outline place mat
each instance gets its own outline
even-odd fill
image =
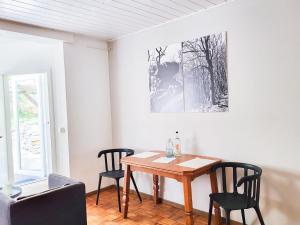
[[[157,159],[152,162],[159,163],[169,163],[176,159],[175,157],[161,157]]]
[[[141,152],[143,153],[139,153],[131,156],[131,157],[142,158],[149,158],[160,154],[161,153],[153,152]]]
[[[187,167],[191,168],[196,169],[203,167],[212,163],[216,162],[216,160],[205,159],[201,158],[196,158],[194,159],[180,163],[181,164],[176,164],[179,166]]]

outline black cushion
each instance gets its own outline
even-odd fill
[[[124,170],[114,170],[116,171],[112,171],[104,172],[100,173],[100,176],[114,178],[123,178],[124,176]]]

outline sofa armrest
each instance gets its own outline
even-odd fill
[[[3,225],[11,225],[10,216],[10,208],[11,206],[15,201],[10,198],[6,195],[0,192],[0,224]]]
[[[78,183],[78,181],[76,181],[70,178],[63,176],[55,174],[50,174],[48,178],[48,185],[49,189],[51,189],[64,186],[66,185]]]

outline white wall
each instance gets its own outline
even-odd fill
[[[101,149],[111,147],[112,143],[111,130],[110,98],[107,43],[95,39],[64,32],[47,29],[6,21],[0,20],[0,36],[2,30],[17,32],[51,38],[64,41],[61,51],[54,51],[54,62],[55,66],[50,69],[58,76],[53,77],[53,94],[59,103],[55,109],[55,114],[56,130],[57,134],[56,139],[57,145],[64,146],[67,151],[58,149],[58,156],[57,163],[59,168],[58,172],[62,174],[69,175],[86,183],[87,192],[97,190],[98,174],[103,167],[103,160],[97,159],[97,154]],[[36,54],[34,64],[29,63],[26,57],[31,50],[29,48],[21,53],[22,59],[21,66],[14,60],[11,66],[15,69],[21,68],[22,74],[28,63],[36,68],[50,68],[45,62],[45,54]],[[111,183],[111,181],[103,179],[103,188]],[[58,128],[65,128],[66,132],[63,134],[59,132]],[[3,72],[2,63],[0,66],[0,74]],[[36,50],[33,51],[43,52],[43,50]]]
[[[70,165],[71,177],[84,181],[88,192],[97,190],[98,174],[104,168],[103,163],[103,159],[98,159],[97,154],[101,149],[110,148],[112,144],[110,98],[108,62],[108,53],[106,43],[81,38],[72,43],[64,43],[66,78],[68,114],[69,134],[70,156]],[[104,179],[102,187],[109,185],[112,181]]]
[[[18,74],[41,73],[45,72],[50,74],[52,85],[52,89],[54,121],[55,149],[55,157],[56,167],[53,171],[65,175],[69,175],[69,154],[67,126],[67,118],[66,97],[63,52],[63,47],[61,41],[44,38],[35,37],[28,35],[3,31],[0,31],[0,60],[1,64],[0,69],[0,75],[13,75]],[[66,128],[66,133],[59,133],[57,129],[62,127]]]
[[[63,175],[69,176],[70,174],[69,140],[68,137],[68,123],[67,106],[66,89],[65,70],[64,61],[64,57],[63,42],[59,42],[59,47],[53,54],[53,65],[51,69],[52,73],[56,75],[52,77],[52,94],[54,102],[54,109],[55,131],[55,141],[56,163],[56,172]],[[66,130],[64,132],[60,132],[61,128]]]
[[[263,167],[264,172],[262,185],[261,208],[267,224],[278,225],[296,225],[300,219],[300,208],[297,202],[300,197],[300,152],[300,119],[298,114],[300,109],[299,93],[300,71],[299,63],[300,55],[300,34],[299,19],[300,2],[296,0],[237,0],[231,3],[203,12],[151,29],[131,35],[111,43],[110,61],[113,143],[115,147],[127,147],[142,150],[164,149],[168,138],[173,136],[177,129],[182,135],[184,152],[220,157],[226,160],[249,162]],[[147,49],[186,40],[221,31],[228,31],[228,69],[230,109],[228,113],[201,113],[155,114],[149,112],[149,103]],[[195,208],[205,211],[208,209],[209,180],[206,175],[193,182],[193,203]],[[176,181],[165,179],[164,198],[176,202],[183,203],[182,185]],[[136,174],[138,185],[142,192],[151,193],[151,176]],[[247,212],[248,223],[258,224],[253,212]],[[233,218],[240,220],[240,214],[236,211]]]

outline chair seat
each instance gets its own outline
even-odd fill
[[[113,171],[109,171],[100,173],[100,176],[112,178],[123,178],[124,176],[124,170],[117,170]]]
[[[218,203],[222,208],[230,210],[237,210],[251,208],[255,206],[256,204],[256,203],[252,198],[249,205],[247,204],[248,202],[248,200],[246,196],[242,194],[230,193],[212,193],[214,194],[210,194],[210,198],[214,201]]]

